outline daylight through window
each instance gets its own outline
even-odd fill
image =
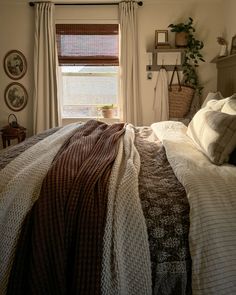
[[[63,112],[62,117],[66,118],[101,117],[100,107],[104,105],[116,105],[118,110],[119,68],[119,47],[118,24],[59,24],[56,25],[59,65],[61,66],[62,80],[62,98]],[[118,117],[118,111],[116,110],[114,115]]]

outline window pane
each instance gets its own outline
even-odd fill
[[[100,116],[100,112],[97,110],[100,106],[109,104],[118,105],[118,67],[114,66],[92,67],[83,67],[76,66],[72,67],[62,67],[63,87],[63,117],[96,117]]]

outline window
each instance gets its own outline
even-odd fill
[[[63,112],[62,117],[66,118],[75,117],[100,117],[99,107],[106,104],[118,105],[118,94],[119,84],[118,80],[119,72],[119,47],[118,24],[56,24],[59,66],[61,66],[62,80],[62,105]]]

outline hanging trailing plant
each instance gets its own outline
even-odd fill
[[[187,21],[185,23],[171,24],[167,27],[171,27],[171,32],[186,32],[187,34],[187,40],[186,45],[184,49],[185,53],[184,56],[184,60],[182,65],[184,77],[183,80],[184,80],[184,84],[191,86],[196,90],[199,95],[201,95],[203,87],[202,86],[199,81],[197,70],[198,67],[200,62],[205,62],[205,61],[201,52],[202,48],[204,47],[204,43],[201,41],[195,38],[195,29],[193,26],[193,20],[190,16]]]

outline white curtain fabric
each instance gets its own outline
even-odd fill
[[[153,105],[154,117],[154,121],[156,122],[163,121],[167,121],[169,118],[169,107],[168,86],[168,75],[166,69],[162,68],[161,68],[157,75],[157,79],[156,84],[154,90],[154,100]]]
[[[35,3],[35,34],[34,57],[34,94],[33,99],[34,103],[33,122],[33,128],[34,134],[41,132],[45,130],[59,125],[59,107],[57,89],[57,57],[56,38],[54,18],[54,3]]]
[[[120,100],[121,110],[121,118],[122,120],[135,125],[142,125],[142,120],[141,103],[139,93],[139,87],[138,54],[138,36],[137,19],[137,15],[138,3],[131,1],[126,1],[119,4],[120,39],[120,72],[121,76],[120,89],[120,94],[121,102]]]

